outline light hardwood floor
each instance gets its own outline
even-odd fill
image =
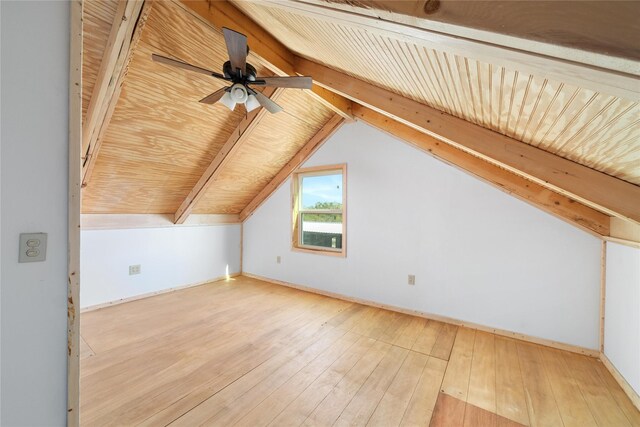
[[[82,314],[81,395],[81,424],[85,426],[128,425],[165,426],[231,425],[250,426],[348,425],[404,426],[640,426],[640,414],[601,363],[595,359],[495,335],[317,295],[240,276],[236,278],[143,299]]]

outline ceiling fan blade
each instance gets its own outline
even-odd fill
[[[234,72],[239,68],[244,76],[245,75],[246,61],[248,52],[247,41],[247,36],[227,28],[223,28],[223,32],[228,52],[231,65]]]
[[[255,81],[249,83],[256,85],[279,87],[286,88],[312,89],[312,78],[305,76],[293,76],[291,77],[258,77]]]
[[[226,87],[218,90],[207,96],[199,101],[201,103],[210,104],[214,104],[219,101],[226,92],[227,88]]]
[[[271,113],[275,113],[279,112],[283,110],[283,108],[266,96],[260,92],[256,91],[252,91],[255,96],[260,104]]]
[[[155,54],[152,54],[152,59],[153,61],[180,68],[190,71],[196,72],[207,75],[215,77],[220,79],[227,80],[223,75],[206,69],[189,64],[180,61]]]

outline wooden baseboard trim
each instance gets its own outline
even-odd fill
[[[200,286],[234,277],[240,276],[243,273],[238,273],[217,277],[206,281],[189,284],[165,289],[129,297],[117,300],[90,306],[81,309],[81,313],[84,313],[97,310],[104,308],[135,301],[163,294],[177,291],[193,287]]]
[[[640,411],[640,396],[631,386],[604,353],[600,353],[600,359],[603,364],[618,383],[637,409]]]
[[[368,300],[327,291],[317,289],[310,287],[273,279],[245,272],[241,275],[251,278],[308,292],[326,296],[347,301],[369,306],[419,317],[474,329],[541,345],[584,355],[595,358],[600,358],[600,351],[577,346],[563,343],[519,333],[490,327],[474,323],[448,317],[375,302]]]

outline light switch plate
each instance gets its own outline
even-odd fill
[[[19,263],[36,262],[41,262],[46,260],[47,237],[47,233],[20,233],[19,250]]]

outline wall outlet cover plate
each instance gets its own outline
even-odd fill
[[[21,233],[19,241],[19,263],[36,262],[41,262],[46,260],[47,237],[47,233]]]

